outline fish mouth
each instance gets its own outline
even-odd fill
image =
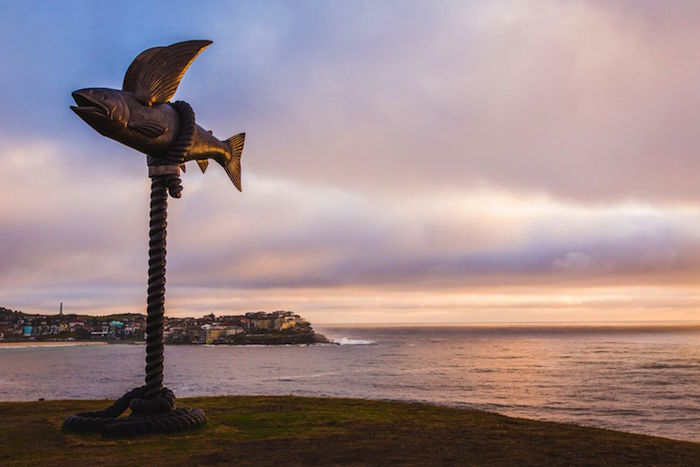
[[[93,99],[95,98],[87,91],[83,90],[72,92],[72,96],[77,105],[75,106],[70,106],[71,110],[72,110],[81,117],[86,116],[96,116],[106,118],[110,118],[111,114],[110,110],[105,105]]]

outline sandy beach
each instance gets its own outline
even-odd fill
[[[44,347],[48,348],[55,347],[93,346],[94,345],[107,345],[107,342],[85,341],[27,341],[23,342],[0,342],[0,348],[29,348]]]

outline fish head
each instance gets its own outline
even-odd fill
[[[167,150],[172,138],[172,132],[168,129],[177,129],[179,120],[177,113],[169,103],[142,103],[133,92],[102,88],[86,88],[71,93],[77,105],[70,107],[77,115],[99,133],[111,139],[115,140],[146,154],[157,154]]]
[[[72,95],[77,105],[70,108],[83,120],[97,131],[105,136],[114,138],[115,134],[124,130],[128,125],[130,109],[124,91],[105,88],[85,88],[73,92]]]

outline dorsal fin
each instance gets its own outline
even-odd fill
[[[125,75],[122,90],[127,91],[134,92],[136,87],[136,82],[139,74],[144,64],[154,53],[163,48],[159,46],[148,49],[140,53],[131,63]]]
[[[169,101],[174,95],[183,76],[188,67],[201,51],[213,42],[206,40],[193,40],[178,43],[165,47],[149,49],[138,56],[132,64],[134,69],[132,74],[129,69],[125,78],[125,84],[131,86],[132,82],[131,74],[136,77],[133,81],[133,91],[137,99],[147,105],[154,103],[161,103]],[[140,60],[140,56],[148,54]]]

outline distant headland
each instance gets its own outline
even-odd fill
[[[195,345],[199,344],[218,345],[284,345],[330,343],[324,336],[315,332],[308,321],[291,311],[277,311],[271,312],[257,311],[242,315],[216,316],[212,313],[199,318],[165,318],[164,339],[166,344]],[[146,315],[134,313],[99,316],[72,314],[65,314],[61,311],[54,315],[31,314],[0,307],[0,342],[26,342],[99,341],[111,343],[126,343],[141,342],[145,341]]]

